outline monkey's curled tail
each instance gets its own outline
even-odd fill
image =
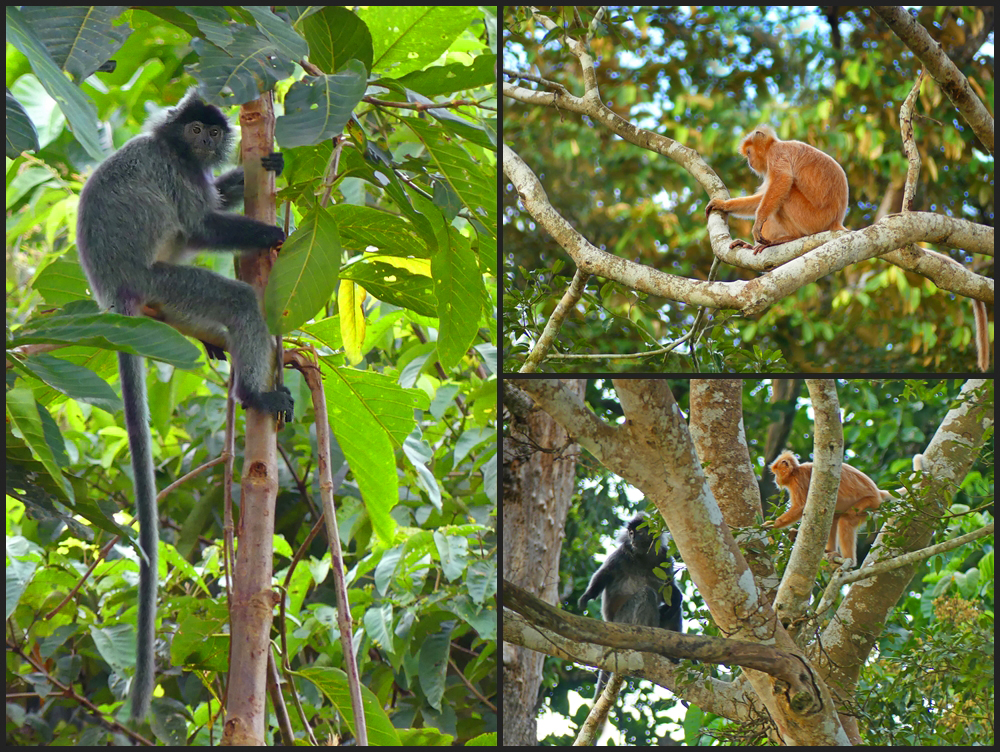
[[[132,688],[131,718],[134,722],[144,719],[149,710],[154,683],[154,647],[157,588],[157,561],[158,525],[147,399],[144,358],[119,352],[118,356],[120,377],[134,481],[136,510],[139,521],[139,541],[143,557],[140,567],[136,670]]]

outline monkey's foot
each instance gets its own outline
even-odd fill
[[[753,245],[754,255],[756,255],[765,249],[773,246],[778,244],[763,241],[754,246]],[[752,246],[747,245],[748,248]]]
[[[287,423],[293,421],[293,412],[294,402],[287,387],[280,385],[277,390],[269,392],[258,392],[247,395],[242,401],[242,407],[251,408],[274,415],[277,418],[281,418]]]

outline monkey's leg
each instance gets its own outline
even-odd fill
[[[786,202],[764,222],[761,228],[759,242],[763,245],[777,245],[830,229],[839,222],[835,214],[835,207],[816,205],[799,190],[793,186]]]
[[[767,247],[784,243],[802,237],[807,233],[798,233],[786,219],[780,210],[770,217],[762,224],[759,234],[757,252]]]
[[[683,595],[675,583],[671,583],[667,591],[670,597],[670,603],[664,602],[659,605],[659,627],[680,633],[683,633],[682,612]]]
[[[618,610],[613,619],[614,623],[622,623],[658,627],[660,618],[659,603],[659,595],[653,588],[646,586],[626,600],[622,607]],[[599,669],[598,674],[595,697],[598,697],[610,677],[610,673]]]
[[[253,288],[245,283],[230,279],[201,268],[156,262],[150,268],[150,279],[143,299],[163,310],[168,321],[177,322],[181,330],[213,332],[224,326],[226,341],[235,371],[235,394],[243,405],[274,413],[285,412],[287,421],[291,419],[292,401],[287,391],[268,391],[272,383],[275,352]]]
[[[835,514],[832,523],[830,532],[825,550],[826,553],[831,553],[837,551],[837,534],[841,520],[844,515]]]
[[[856,511],[852,510],[844,514],[841,520],[838,531],[839,549],[842,557],[850,561],[844,564],[844,568],[851,568],[860,563],[857,559],[857,530],[868,516],[866,511]]]
[[[226,340],[225,328],[217,324],[211,330],[207,329],[196,330],[185,326],[185,321],[171,320],[163,310],[147,303],[142,310],[143,315],[168,324],[183,334],[200,340],[205,348],[206,354],[209,359],[226,360],[225,350]]]

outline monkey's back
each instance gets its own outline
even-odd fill
[[[667,558],[661,545],[660,553],[642,553],[630,548],[620,562],[619,574],[604,590],[602,604],[602,615],[606,621],[621,621],[617,616],[621,615],[623,606],[638,593],[647,589],[652,589],[653,593],[654,609],[661,582],[653,572],[654,567],[665,564]],[[655,620],[649,624],[655,627]]]
[[[175,260],[182,254],[194,229],[205,215],[206,208],[216,209],[220,197],[206,174],[184,168],[184,163],[168,144],[150,134],[144,134],[131,140],[99,166],[87,181],[81,193],[78,211],[77,240],[79,257],[94,293],[102,307],[108,308],[123,292],[131,297],[143,298],[143,290],[134,289],[145,276],[142,271],[157,260]]]

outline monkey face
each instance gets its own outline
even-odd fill
[[[739,152],[747,159],[749,168],[761,178],[767,173],[767,154],[770,146],[776,141],[774,131],[767,126],[761,126],[757,127],[744,138],[740,145]]]
[[[748,138],[744,143],[743,153],[747,160],[748,165],[753,172],[759,176],[763,176],[766,172],[766,163],[763,150],[756,144]]]
[[[192,121],[185,125],[183,131],[183,138],[187,143],[197,160],[202,163],[210,163],[217,159],[223,146],[226,134],[221,126],[203,123],[199,121]]]
[[[627,529],[628,535],[628,539],[634,549],[640,552],[645,553],[651,550],[654,542],[654,538],[651,533],[648,525],[642,517],[638,517],[629,522]]]

